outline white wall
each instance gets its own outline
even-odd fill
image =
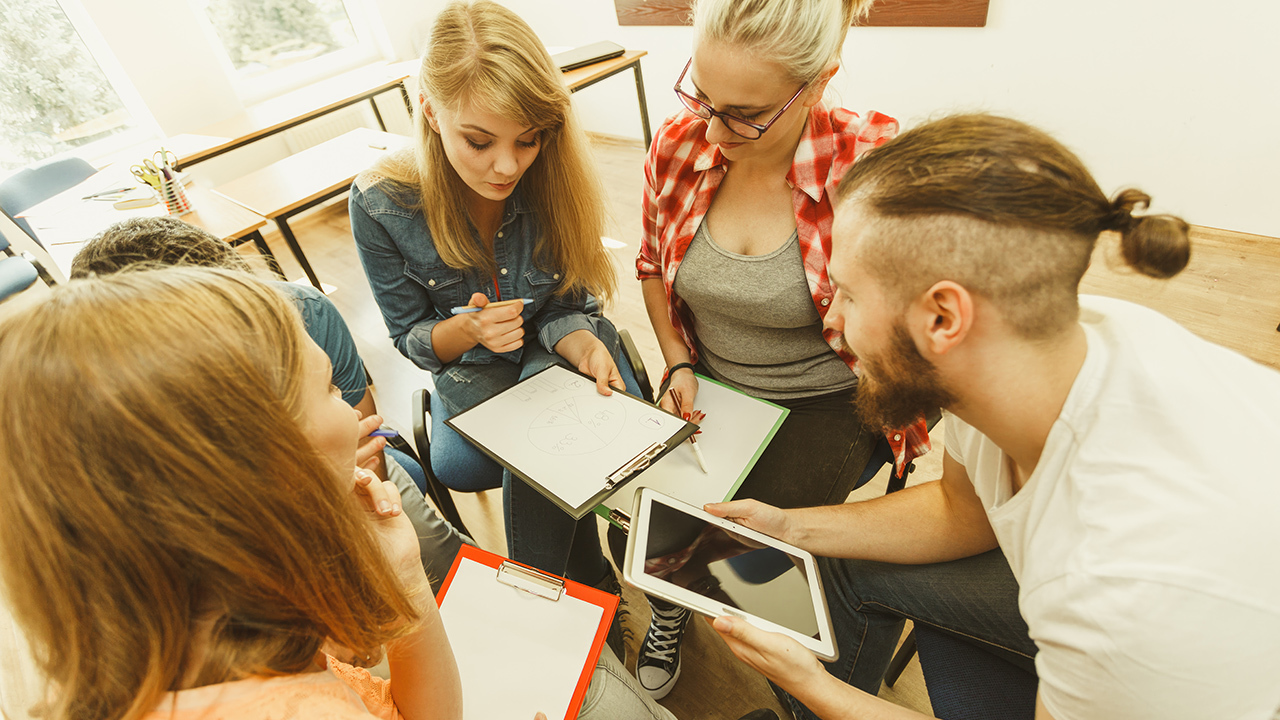
[[[899,118],[907,128],[933,116],[961,110],[983,110],[1019,117],[1051,131],[1080,154],[1107,191],[1132,183],[1153,195],[1158,210],[1180,213],[1192,223],[1280,237],[1280,214],[1273,210],[1279,193],[1280,135],[1272,126],[1280,119],[1280,50],[1271,35],[1280,24],[1280,2],[1222,0],[1213,4],[1183,0],[992,0],[986,28],[854,28],[843,53],[846,67],[831,84],[831,99],[859,112],[873,108]],[[185,132],[239,112],[241,103],[209,47],[189,4],[175,0],[137,0],[123,5],[109,0],[82,0],[165,132]],[[550,46],[577,46],[605,39],[650,52],[642,62],[652,127],[679,108],[670,88],[691,51],[692,30],[685,27],[619,27],[612,0],[501,0],[527,20]],[[444,0],[363,0],[374,12],[383,53],[399,60],[416,56]],[[575,101],[589,131],[641,138],[634,87],[628,72],[575,94]],[[136,37],[179,37],[165,64],[135,43]],[[275,159],[284,149],[264,145],[242,161],[257,167]],[[232,176],[252,167],[226,170]]]
[[[983,110],[1018,117],[1052,132],[1084,159],[1106,191],[1132,184],[1153,195],[1156,210],[1176,212],[1195,224],[1279,236],[1280,168],[1280,50],[1273,36],[1280,23],[1280,3],[1236,0],[1209,3],[1186,0],[992,0],[986,28],[854,28],[843,53],[846,67],[832,83],[832,99],[854,110],[876,109],[899,118],[907,128],[933,116],[961,110]],[[682,27],[618,27],[612,0],[502,0],[528,20],[549,45],[579,45],[606,39],[651,53],[642,62],[653,126],[678,107],[670,88],[690,53],[692,30]],[[618,76],[575,95],[588,129],[622,136],[641,137],[630,76]]]

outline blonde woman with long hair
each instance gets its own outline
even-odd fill
[[[630,369],[618,366],[619,344],[616,330],[598,311],[616,290],[616,272],[600,240],[605,221],[602,193],[560,73],[531,27],[504,6],[483,1],[450,4],[437,19],[421,66],[419,103],[415,116],[416,147],[388,157],[356,179],[350,199],[351,226],[369,283],[395,345],[406,357],[433,374],[431,463],[438,477],[453,489],[473,491],[503,486],[509,555],[517,560],[616,592],[616,580],[601,552],[594,517],[578,523],[444,425],[444,420],[555,363],[567,364],[595,378],[602,395],[623,387],[638,392]],[[487,309],[488,304],[512,300],[516,303]],[[453,313],[466,305],[479,312]]]
[[[850,404],[857,382],[854,358],[822,324],[834,294],[828,274],[833,209],[830,193],[859,155],[895,136],[897,120],[874,111],[862,115],[823,103],[824,91],[840,66],[841,50],[851,23],[872,4],[869,0],[696,0],[693,17],[694,39],[690,61],[676,80],[676,95],[683,108],[660,127],[646,161],[642,241],[636,264],[646,307],[666,364],[660,405],[681,414],[696,409],[699,373],[788,408],[791,412],[736,494],[783,507],[840,504],[857,485],[881,433],[866,427]],[[691,613],[657,599],[637,668],[641,683],[658,698],[670,691],[679,675],[681,638]],[[899,469],[928,447],[927,429],[920,423],[885,433]],[[672,528],[659,555],[678,550],[693,538]],[[845,442],[827,443],[829,437],[848,438]]]

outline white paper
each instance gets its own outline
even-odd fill
[[[554,602],[497,582],[496,569],[463,557],[441,605],[442,619],[458,664],[463,690],[464,720],[530,720],[540,711],[552,719],[565,718],[602,618],[603,607],[566,595]]]
[[[787,410],[701,377],[694,407],[706,413],[696,442],[703,454],[708,470],[705,474],[699,466],[690,443],[686,442],[659,460],[621,490],[605,500],[603,506],[630,514],[634,505],[634,497],[642,487],[650,487],[696,507],[725,500],[749,468]]]
[[[683,421],[634,398],[617,393],[607,397],[599,395],[594,382],[557,365],[497,395],[482,404],[453,418],[454,427],[575,508],[580,506],[604,488],[607,477],[656,442],[666,442],[685,425]]]

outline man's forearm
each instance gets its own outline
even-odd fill
[[[790,510],[788,541],[819,556],[863,559],[904,564],[920,564],[952,560],[977,554],[996,547],[995,538],[984,516],[978,517],[966,506],[959,507],[949,498],[940,480],[911,487],[895,493],[863,502]]]

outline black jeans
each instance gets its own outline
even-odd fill
[[[906,619],[938,628],[994,654],[1034,674],[1035,647],[1018,607],[1018,585],[1002,552],[998,549],[956,561],[924,565],[900,565],[869,561],[819,558],[819,567],[835,631],[839,658],[825,666],[834,677],[873,695],[877,694]],[[788,697],[795,720],[805,720],[816,717],[795,699]]]

